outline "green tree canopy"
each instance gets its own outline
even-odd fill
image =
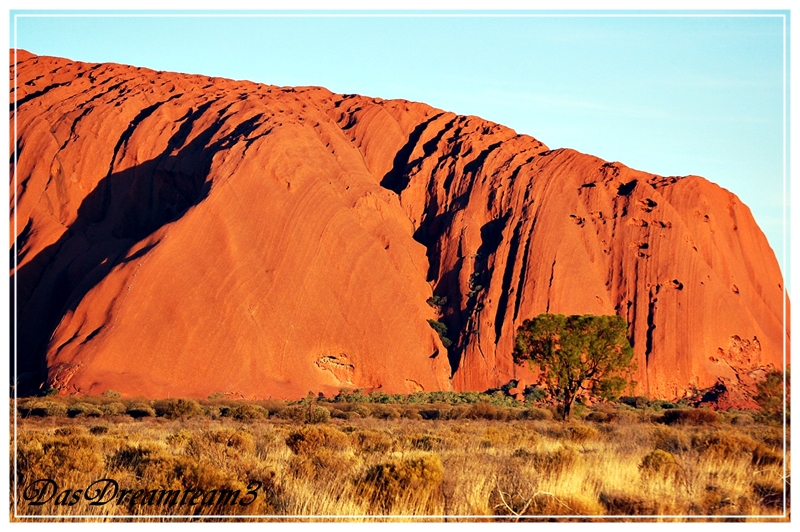
[[[531,366],[541,370],[543,383],[550,393],[560,401],[563,408],[562,414],[565,420],[569,418],[571,406],[578,393],[583,390],[602,397],[610,398],[620,393],[630,381],[627,377],[634,368],[633,351],[627,338],[627,324],[621,316],[571,315],[542,314],[531,320],[526,320],[518,329],[513,357],[517,365],[527,361]]]

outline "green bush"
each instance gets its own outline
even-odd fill
[[[448,332],[448,328],[443,322],[430,319],[427,319],[429,324],[436,332],[440,338],[444,347],[448,348],[452,346],[452,341],[447,337]]]
[[[342,389],[332,400],[337,403],[348,403],[369,402],[371,397],[363,394],[360,389],[352,390],[348,390]]]
[[[439,296],[435,295],[427,299],[427,304],[436,310],[441,312],[441,308],[447,305],[448,300],[446,296]]]
[[[543,400],[546,396],[546,391],[533,385],[530,385],[525,388],[524,392],[525,402],[535,402]]]

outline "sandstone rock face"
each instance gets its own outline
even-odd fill
[[[731,193],[699,177],[660,177],[566,149],[552,151],[535,139],[473,116],[459,116],[418,103],[334,94],[320,87],[287,88],[109,64],[85,64],[18,51],[16,65],[12,50],[12,155],[11,256],[18,260],[10,279],[17,289],[16,322],[17,386],[23,392],[50,385],[68,393],[101,393],[111,388],[127,395],[204,397],[217,391],[249,397],[295,398],[319,391],[331,395],[343,388],[379,389],[391,393],[452,389],[484,390],[515,379],[537,380],[530,370],[513,364],[511,353],[517,326],[541,312],[619,314],[628,320],[637,361],[638,394],[670,398],[722,381],[733,383],[761,368],[782,366],[784,343],[788,352],[788,306],[777,261],[746,206]],[[428,320],[442,320],[454,345],[446,349]],[[447,297],[439,306],[426,303],[432,296]]]

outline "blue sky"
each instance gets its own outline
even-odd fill
[[[41,55],[54,55],[89,62],[111,61],[156,69],[220,76],[280,85],[321,85],[336,92],[415,100],[458,113],[477,115],[534,136],[552,148],[568,147],[660,175],[701,175],[735,193],[750,207],[786,272],[788,256],[784,257],[784,205],[789,205],[788,190],[784,191],[785,152],[784,51],[789,18],[776,11],[702,14],[691,12],[639,16],[598,14],[516,13],[512,16],[409,16],[405,14],[386,16],[259,16],[147,17],[27,16],[11,18],[11,44]]]

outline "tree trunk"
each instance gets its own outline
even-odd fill
[[[570,416],[571,407],[574,397],[570,394],[565,393],[562,410],[563,416],[562,418],[564,421],[568,421]]]

